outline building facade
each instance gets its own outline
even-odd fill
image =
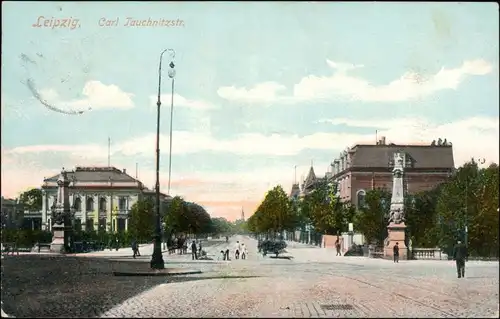
[[[1,223],[2,229],[16,229],[22,226],[23,219],[23,205],[19,203],[19,201],[15,199],[9,199],[2,196],[1,199]]]
[[[356,145],[341,153],[339,157],[333,161],[329,174],[329,181],[337,183],[339,195],[342,201],[350,201],[358,207],[363,201],[367,191],[380,188],[388,191],[392,191],[392,171],[394,153],[399,152],[404,155],[404,177],[405,193],[412,194],[432,189],[449,178],[454,170],[454,162],[452,145],[447,143],[436,145],[398,145],[392,144],[386,145],[384,137],[375,145]]]
[[[143,183],[127,174],[125,169],[121,170],[114,167],[76,167],[75,170],[67,173],[70,180],[69,196],[70,204],[74,213],[74,230],[88,230],[114,232],[121,232],[128,230],[128,219],[131,208],[138,200],[149,197],[154,197],[155,192],[146,188]],[[43,230],[52,230],[51,212],[57,200],[57,182],[58,174],[44,180],[42,188],[42,200],[41,225]],[[160,194],[162,202],[171,198],[167,195]]]

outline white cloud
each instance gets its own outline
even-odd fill
[[[387,120],[383,119],[357,120],[348,119],[322,120],[337,125],[344,125],[358,127],[373,128],[373,133],[366,134],[344,133],[315,133],[307,136],[272,134],[267,136],[259,133],[242,134],[231,139],[217,139],[207,132],[173,131],[172,154],[193,154],[207,151],[238,154],[244,156],[296,156],[302,151],[309,149],[313,150],[332,151],[332,159],[338,151],[355,144],[375,144],[375,129],[378,129],[378,136],[386,136],[387,142],[398,144],[408,144],[417,143],[430,144],[433,139],[444,138],[453,143],[455,155],[455,162],[460,165],[472,157],[483,157],[490,161],[498,162],[499,146],[499,118],[475,117],[444,124],[436,124],[422,118],[406,118]],[[68,152],[73,156],[84,156],[88,158],[103,158],[107,154],[106,145],[91,145],[39,145],[19,147],[7,151],[12,154],[49,151],[54,152]],[[152,156],[155,151],[156,134],[153,133],[121,142],[114,142],[111,148],[111,154],[121,153],[126,156]],[[169,152],[169,135],[160,135],[160,148],[164,154]]]
[[[174,94],[174,107],[183,107],[201,111],[210,110],[217,108],[217,106],[211,103],[205,101],[199,100],[191,100],[184,97],[178,94]],[[161,94],[161,101],[163,106],[170,106],[171,102],[171,94]],[[150,96],[150,103],[152,107],[156,107],[157,100],[157,96]]]
[[[345,63],[340,63],[328,60],[325,62],[336,71],[330,76],[318,76],[310,75],[303,78],[293,87],[292,94],[287,95],[283,93],[287,88],[277,82],[267,82],[258,84],[252,89],[229,87],[221,87],[218,91],[219,96],[230,101],[253,103],[267,103],[271,102],[296,103],[305,101],[326,100],[360,101],[365,102],[397,102],[406,101],[430,95],[441,90],[451,89],[455,90],[468,76],[477,75],[486,75],[493,70],[493,65],[484,60],[479,60],[464,61],[461,66],[449,69],[443,68],[434,75],[426,75],[411,71],[404,73],[401,77],[383,85],[375,85],[362,78],[347,74],[349,70],[365,67],[361,65],[356,65]]]
[[[275,82],[266,82],[258,84],[252,89],[241,88],[237,88],[233,86],[229,87],[223,87],[219,88],[217,92],[219,96],[227,100],[232,100],[248,102],[271,102],[278,99],[284,97],[279,96],[279,93],[287,89],[285,86]]]
[[[247,156],[251,155],[270,156],[286,155],[294,157],[298,164],[297,173],[298,181],[308,173],[309,159],[305,161],[299,157],[299,152],[305,149],[330,151],[332,161],[341,150],[356,143],[375,144],[375,129],[378,129],[378,137],[386,136],[387,142],[396,144],[417,143],[429,144],[433,139],[444,138],[453,143],[454,155],[456,167],[473,158],[486,158],[486,164],[499,161],[499,118],[475,117],[444,124],[436,124],[421,118],[417,119],[407,118],[387,120],[382,119],[354,120],[347,118],[321,121],[356,127],[373,128],[373,134],[316,133],[309,136],[245,134],[232,139],[220,140],[209,135],[191,132],[174,132],[173,154],[187,154],[208,151],[229,152]],[[282,165],[255,167],[247,167],[242,171],[196,172],[179,172],[174,163],[172,174],[171,194],[184,196],[187,200],[198,202],[206,206],[209,212],[217,216],[237,218],[243,206],[248,217],[251,214],[268,189],[280,183],[288,193],[294,178],[294,166]],[[68,168],[81,165],[106,165],[107,145],[90,144],[86,145],[34,145],[2,150],[2,192],[4,196],[13,196],[31,186],[39,186],[44,177],[55,175],[60,168],[49,169],[36,162],[22,162],[29,158],[35,158],[29,153],[54,152],[53,156],[59,153],[62,158],[61,163],[67,163]],[[126,156],[118,156],[116,160],[112,160],[112,164],[119,168],[127,168],[129,173],[134,172],[136,162],[142,158],[150,158],[154,157],[155,137],[154,134],[121,142],[115,142],[112,147],[112,159],[115,152],[122,151]],[[154,185],[155,173],[153,169],[139,167],[139,177],[149,188]],[[328,170],[329,162],[315,162],[314,165],[317,176],[321,176]],[[161,172],[161,190],[167,192],[167,173]],[[163,136],[161,142],[163,151],[168,152],[168,136]]]
[[[88,81],[83,88],[82,93],[86,98],[66,101],[61,98],[57,91],[50,89],[41,89],[39,93],[42,99],[46,101],[50,104],[62,109],[81,110],[86,110],[90,108],[94,110],[99,109],[108,109],[112,108],[125,109],[129,109],[135,107],[132,98],[134,94],[125,92],[115,85],[106,85],[98,81]]]

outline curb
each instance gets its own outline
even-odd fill
[[[181,275],[200,274],[203,272],[199,270],[187,270],[176,268],[166,268],[162,270],[155,270],[139,272],[113,272],[114,277],[115,276],[126,276],[130,277],[145,276],[176,276]]]

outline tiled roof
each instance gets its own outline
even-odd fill
[[[134,182],[137,180],[120,170],[114,167],[76,167],[75,171],[68,171],[67,174],[69,180],[73,180],[73,176],[79,182],[106,182],[110,181],[119,182]],[[60,175],[60,173],[44,180],[48,182],[56,182]]]
[[[452,146],[395,145],[357,145],[352,148],[353,153],[351,161],[351,167],[355,168],[378,167],[388,167],[389,161],[393,158],[393,154],[398,151],[406,153],[410,156],[414,163],[414,168],[454,168],[454,162]]]

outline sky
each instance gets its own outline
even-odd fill
[[[388,143],[411,143],[430,144],[433,139],[444,138],[453,143],[455,163],[459,166],[473,157],[499,163],[499,12],[497,3],[482,3],[240,2],[121,2],[2,2],[1,187],[2,196],[13,197],[32,187],[39,187],[45,178],[78,166],[106,166],[108,161],[108,136],[111,141],[110,164],[135,176],[137,162],[139,179],[153,190],[155,178],[156,108],[160,54],[166,49],[174,49],[163,54],[160,133],[160,184],[162,192],[167,192],[172,81],[169,76],[170,62],[175,64],[171,193],[203,205],[211,215],[235,220],[244,209],[246,217],[252,214],[269,189],[280,183],[288,193],[294,180],[304,178],[312,162],[317,176],[323,176],[340,152],[357,143],[375,144],[376,136],[385,136]]]

